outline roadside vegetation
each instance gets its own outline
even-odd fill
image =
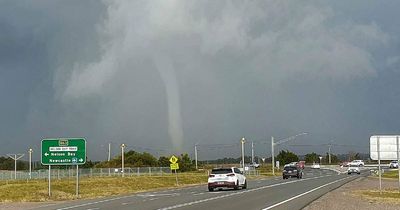
[[[123,177],[100,177],[82,178],[80,181],[80,198],[94,198],[106,196],[127,194],[152,190],[163,188],[172,188],[177,187],[175,174],[168,174],[161,176],[145,176]],[[35,202],[52,200],[56,201],[76,199],[75,194],[75,179],[63,179],[61,180],[52,180],[51,185],[52,196],[48,198],[48,182],[45,180],[19,181],[2,181],[0,184],[0,202]],[[206,183],[207,181],[207,173],[178,173],[178,180],[179,186]]]

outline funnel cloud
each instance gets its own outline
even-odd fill
[[[238,145],[241,138],[256,142],[256,155],[269,157],[271,135],[278,139],[305,132],[310,134],[279,146],[276,150],[287,149],[302,154],[310,152],[325,153],[328,148],[322,145],[329,143],[348,146],[331,147],[333,153],[368,152],[369,135],[398,133],[398,114],[400,74],[399,15],[400,2],[396,1],[377,2],[373,1],[352,2],[344,1],[324,2],[311,0],[299,2],[281,0],[245,1],[226,0],[218,1],[165,0],[77,1],[44,1],[1,1],[0,6],[0,92],[1,99],[0,154],[21,153],[30,147],[39,152],[40,139],[50,137],[87,137],[89,159],[98,160],[105,159],[107,150],[104,146],[111,142],[113,154],[118,154],[120,144],[125,143],[128,150],[143,150],[158,155],[186,152],[193,155],[193,145],[212,144]],[[199,146],[199,159],[240,155],[240,147],[206,148]],[[303,144],[309,147],[292,146]],[[246,153],[250,151],[246,142]]]

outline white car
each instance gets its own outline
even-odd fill
[[[218,168],[212,169],[211,173],[209,174],[208,183],[208,191],[212,191],[217,188],[221,189],[222,188],[228,188],[239,189],[240,186],[243,190],[247,188],[247,183],[246,178],[239,169],[234,167],[229,167],[231,168]]]
[[[320,164],[318,163],[312,163],[314,164],[310,167],[313,169],[320,169]]]
[[[352,163],[354,164],[350,164],[348,168],[347,173],[350,174],[355,173],[360,174],[360,172],[359,165],[357,164]]]
[[[360,167],[365,165],[363,161],[364,160],[355,160],[351,161],[349,165],[356,165]]]
[[[391,161],[389,167],[390,168],[398,168],[398,161]]]

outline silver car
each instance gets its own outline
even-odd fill
[[[390,168],[398,168],[398,161],[391,161],[389,167]]]
[[[357,164],[350,164],[348,169],[347,172],[349,174],[355,173],[360,174],[360,172],[359,165]]]

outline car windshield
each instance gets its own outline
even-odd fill
[[[223,174],[232,173],[232,169],[228,168],[222,168],[220,169],[212,169],[212,172],[210,173],[215,174]]]
[[[350,165],[350,167],[358,167],[358,165]]]

